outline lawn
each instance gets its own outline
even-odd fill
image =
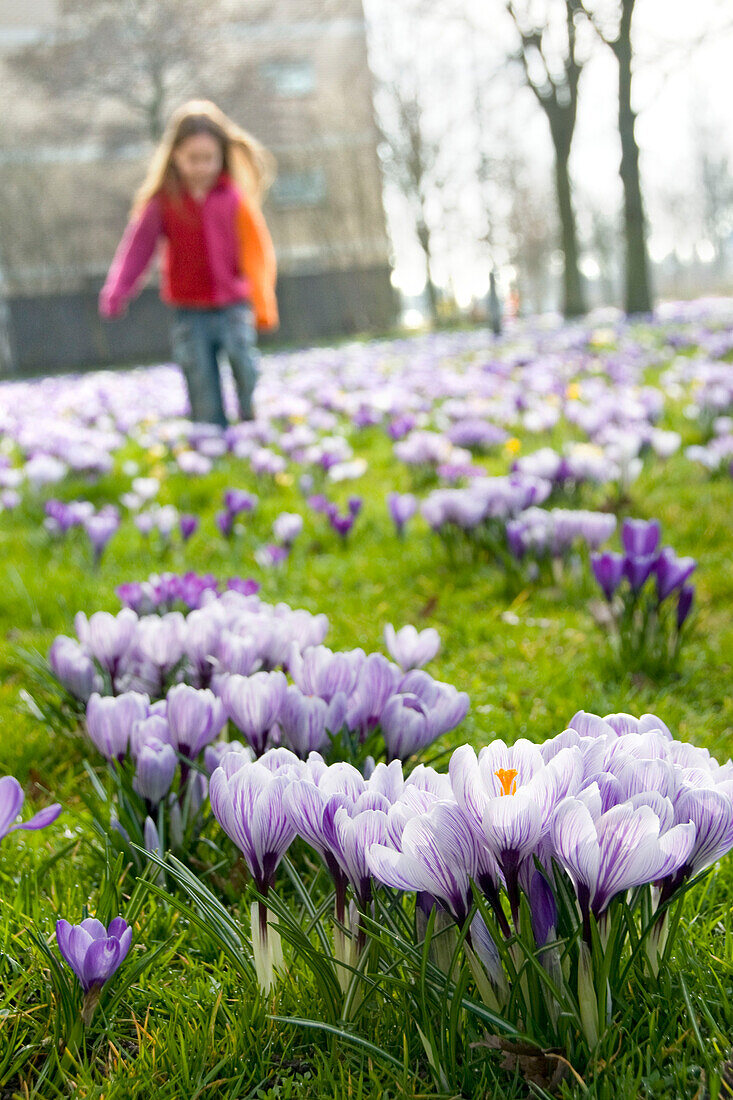
[[[42,666],[56,634],[74,635],[74,614],[120,610],[116,586],[165,571],[253,577],[261,583],[260,598],[328,616],[330,648],[384,652],[384,625],[437,627],[443,645],[429,672],[470,696],[466,720],[421,755],[447,769],[448,751],[467,741],[477,749],[496,738],[541,742],[565,729],[575,712],[657,714],[677,738],[706,747],[724,762],[733,747],[733,574],[730,557],[733,481],[726,467],[711,472],[684,452],[711,439],[713,411],[704,405],[703,364],[731,360],[729,318],[702,313],[673,317],[664,324],[515,332],[498,344],[479,332],[290,353],[263,359],[262,405],[274,426],[270,449],[280,454],[282,433],[306,422],[313,408],[333,415],[316,433],[343,437],[368,470],[355,480],[325,481],[324,491],[341,506],[356,493],[364,503],[345,541],[308,504],[299,480],[304,470],[318,476],[318,463],[288,459],[284,473],[256,475],[251,457],[217,455],[208,474],[184,474],[154,415],[126,425],[122,398],[99,399],[115,389],[115,375],[95,375],[96,410],[69,397],[70,425],[116,422],[123,437],[108,471],[93,477],[69,469],[57,484],[23,483],[17,506],[0,513],[3,583],[0,593],[0,773],[18,777],[34,810],[52,799],[64,805],[57,823],[42,831],[13,833],[0,843],[0,1097],[290,1097],[545,1096],[612,1097],[724,1096],[733,1094],[730,1041],[733,1017],[732,865],[725,859],[686,896],[674,956],[655,990],[630,974],[625,1003],[594,1054],[580,1053],[562,1080],[530,1085],[520,1067],[491,1046],[495,1027],[459,1004],[430,1008],[407,961],[356,1004],[329,1006],[322,976],[294,944],[285,943],[286,973],[271,993],[261,994],[249,964],[239,965],[190,910],[190,897],[168,877],[167,899],[139,882],[139,870],[92,824],[99,802],[89,771],[104,779],[106,768]],[[508,575],[491,554],[452,553],[418,514],[398,539],[386,505],[387,493],[415,489],[419,476],[396,457],[386,426],[399,410],[393,387],[412,394],[413,415],[441,431],[451,422],[450,401],[469,401],[473,391],[459,382],[479,370],[500,382],[475,415],[504,425],[510,438],[474,460],[492,474],[506,474],[516,457],[589,438],[569,409],[591,404],[599,378],[624,399],[647,384],[664,396],[659,427],[680,433],[681,446],[666,459],[645,450],[640,473],[628,486],[586,483],[551,502],[661,521],[663,542],[697,559],[695,606],[678,667],[654,676],[613,665],[597,614],[602,601],[583,550],[533,580],[528,569]],[[55,538],[43,524],[47,499],[118,505],[134,474],[158,478],[157,503],[200,516],[200,527],[186,544],[141,535],[127,510],[96,567],[83,529]],[[111,981],[86,1037],[77,1033],[75,990],[61,980],[54,928],[58,916],[76,923],[89,913],[107,921],[120,913],[133,925],[133,948],[118,981]],[[282,511],[301,513],[305,525],[282,566],[265,568],[254,558]],[[0,400],[9,463],[18,468],[26,457],[17,427],[32,388],[3,385]],[[214,521],[225,491],[234,487],[257,493],[259,505],[229,540]],[[525,394],[530,411],[561,406],[561,415],[547,427],[500,410],[509,384]],[[247,936],[251,885],[216,894]],[[275,894],[299,914],[304,904],[285,866],[277,875]],[[318,873],[312,851],[297,843],[290,863],[310,884]],[[181,397],[167,393],[170,372],[150,389],[170,416]],[[371,419],[338,395],[371,396]],[[536,388],[541,364],[558,385],[544,394]],[[419,470],[422,496],[439,484],[434,471]],[[55,381],[52,397],[74,393],[74,382]],[[211,819],[206,834],[219,844],[223,833]]]

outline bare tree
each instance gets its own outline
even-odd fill
[[[12,55],[11,63],[18,74],[57,97],[68,98],[94,105],[105,98],[125,107],[140,123],[146,137],[155,142],[161,135],[169,112],[180,99],[198,91],[200,78],[211,51],[219,18],[216,4],[207,7],[196,0],[61,0],[58,25],[53,35]]]
[[[618,0],[610,23],[613,29],[608,29],[609,20],[602,21],[588,5],[581,0],[579,5],[593,26],[602,42],[614,53],[618,66],[618,129],[621,146],[620,175],[623,188],[623,215],[625,250],[625,276],[624,305],[628,315],[649,312],[652,306],[646,238],[646,224],[639,166],[639,148],[635,133],[636,115],[632,105],[632,24],[636,0]]]
[[[701,227],[705,237],[713,247],[717,272],[721,277],[725,272],[725,244],[733,232],[733,171],[727,155],[720,148],[718,137],[710,127],[704,127],[698,130],[695,146],[695,164],[700,205]]]
[[[380,151],[385,172],[400,189],[411,210],[417,239],[424,258],[428,304],[432,320],[436,320],[439,312],[439,297],[434,278],[433,232],[430,215],[431,198],[442,190],[445,181],[441,178],[438,168],[442,142],[427,134],[423,104],[415,86],[402,86],[398,79],[392,82],[380,82],[379,99],[387,108],[381,112],[379,125],[381,140]]]
[[[576,20],[580,7],[580,0],[564,0],[564,40],[559,51],[554,44],[557,40],[557,28],[553,26],[549,9],[544,22],[539,25],[529,22],[528,12],[520,14],[514,0],[508,0],[507,9],[519,35],[519,46],[515,56],[521,65],[525,81],[547,117],[555,153],[555,186],[561,234],[561,245],[564,258],[563,283],[563,312],[567,318],[585,313],[585,301],[579,265],[578,236],[569,170],[569,160],[577,116],[579,82],[583,64],[579,57]]]

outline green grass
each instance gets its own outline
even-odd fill
[[[126,519],[95,573],[80,536],[55,544],[42,529],[42,500],[51,495],[107,502],[129,487],[119,470],[123,458],[135,457],[144,469],[161,461],[130,447],[111,474],[94,485],[70,482],[0,517],[0,556],[4,564],[0,604],[0,774],[15,773],[31,794],[49,790],[66,808],[56,825],[38,834],[13,834],[0,845],[0,1097],[209,1098],[278,1098],[441,1096],[525,1097],[529,1088],[519,1074],[500,1069],[501,1054],[470,1045],[483,1039],[480,1021],[462,1018],[444,1089],[436,1084],[416,1024],[410,989],[393,986],[364,1007],[353,1030],[390,1058],[333,1034],[273,1020],[273,1016],[326,1020],[323,991],[316,976],[291,955],[287,977],[267,999],[259,995],[250,969],[236,969],[217,944],[171,904],[137,890],[133,868],[116,868],[93,830],[81,796],[90,786],[82,766],[83,741],[39,722],[22,693],[36,690],[18,650],[46,652],[56,632],[72,633],[75,611],[116,610],[115,585],[165,569],[210,571],[219,576],[253,575],[262,581],[262,598],[327,613],[331,624],[327,645],[381,650],[384,623],[438,627],[444,647],[429,671],[470,694],[471,712],[459,730],[443,740],[446,748],[466,740],[478,747],[493,737],[541,739],[561,731],[576,709],[659,713],[675,734],[727,758],[733,747],[733,629],[730,545],[733,486],[729,478],[711,479],[679,454],[665,462],[650,460],[632,490],[631,514],[661,519],[664,541],[699,560],[695,619],[678,675],[657,682],[633,673],[619,678],[606,660],[602,636],[588,609],[594,589],[587,575],[568,572],[557,587],[511,589],[492,563],[455,565],[422,521],[414,521],[404,542],[396,538],[383,500],[389,490],[410,488],[407,471],[396,466],[383,432],[372,428],[354,435],[354,449],[370,461],[363,481],[338,488],[338,498],[364,492],[365,507],[345,547],[318,517],[306,515],[306,528],[283,571],[263,575],[251,556],[280,510],[305,510],[293,485],[257,484],[244,463],[228,457],[207,478],[190,481],[174,472],[165,478],[160,500],[203,514],[202,527],[186,547],[160,559]],[[628,1004],[595,1061],[581,1067],[582,1086],[571,1073],[559,1087],[558,1095],[606,1098],[728,1096],[723,1079],[733,1025],[733,939],[730,918],[733,872],[728,860],[691,893],[664,997],[630,985]],[[51,980],[55,971],[34,935],[55,950],[55,917],[79,921],[86,906],[90,913],[134,913],[135,943],[118,984],[162,944],[161,953],[131,981],[109,1011],[118,981],[110,984],[85,1047],[64,1051],[63,997]],[[262,504],[242,537],[229,544],[219,536],[212,519],[224,489],[235,485],[258,491]],[[666,422],[696,440],[696,429],[672,409]],[[508,461],[502,453],[488,462],[491,472],[504,472]],[[248,897],[233,911],[247,928]],[[294,897],[284,873],[279,880],[281,897]],[[307,853],[296,848],[293,859],[302,872]],[[600,504],[604,494],[589,492],[583,503]],[[534,438],[528,450],[551,440]]]

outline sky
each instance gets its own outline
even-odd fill
[[[634,22],[635,71],[633,100],[638,116],[636,131],[641,151],[641,167],[650,224],[649,248],[657,261],[676,247],[682,260],[704,248],[693,218],[684,219],[685,208],[695,204],[695,142],[705,129],[733,161],[733,4],[722,0],[637,0]],[[454,159],[471,158],[477,137],[470,122],[473,100],[472,65],[491,75],[486,96],[488,130],[507,128],[526,155],[539,187],[551,185],[552,151],[546,119],[528,88],[522,88],[516,72],[502,63],[514,36],[501,0],[444,0],[452,12],[466,11],[480,32],[469,33],[459,18],[438,21],[430,14],[443,5],[442,0],[422,0],[428,14],[417,21],[406,13],[406,5],[389,0],[365,0],[372,67],[386,73],[396,61],[402,73],[419,73],[429,124],[455,146]],[[616,61],[590,34],[586,43],[591,55],[581,78],[579,115],[570,164],[581,217],[586,196],[606,210],[620,209],[619,148],[616,126]],[[442,236],[438,229],[438,282],[450,279],[461,302],[485,291],[487,273],[474,245],[461,248],[447,226]],[[391,190],[385,202],[395,251],[395,284],[408,293],[417,293],[424,282],[424,266],[401,199]],[[466,188],[457,199],[467,210],[478,201]],[[530,0],[541,11],[544,0]],[[598,0],[614,10],[613,0]]]

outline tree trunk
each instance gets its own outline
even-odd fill
[[[586,309],[579,265],[579,254],[575,214],[572,200],[571,187],[568,164],[569,153],[557,147],[556,142],[555,157],[556,190],[561,236],[561,246],[564,258],[563,283],[563,314],[567,319],[585,314]]]
[[[623,185],[624,203],[625,267],[625,310],[627,314],[650,313],[652,305],[648,271],[649,267],[646,244],[646,229],[639,168],[639,149],[635,135],[635,116],[631,103],[632,64],[631,23],[635,0],[622,0],[622,16],[618,39],[612,44],[619,68],[618,111],[618,123],[621,146],[620,177]]]
[[[426,275],[426,290],[431,319],[435,323],[438,319],[438,293],[433,280],[432,269],[432,254],[430,232],[424,221],[420,221],[417,227],[417,234],[419,242],[424,254]]]

